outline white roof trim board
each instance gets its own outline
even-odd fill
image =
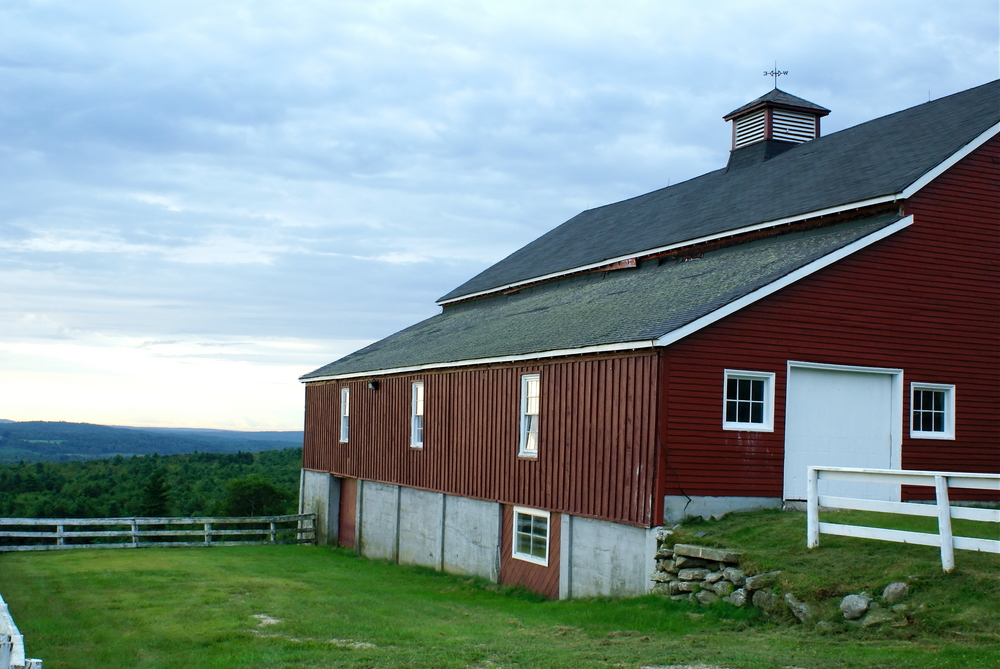
[[[436,303],[441,306],[469,299],[502,292],[530,284],[553,279],[606,266],[624,260],[642,257],[751,232],[818,217],[889,202],[909,199],[921,189],[1000,132],[1000,122],[988,129],[898,193],[860,201],[851,202],[836,206],[778,219],[702,237],[686,240],[670,245],[643,250],[589,264],[531,278],[507,284],[486,290],[470,293],[445,300],[440,300]]]
[[[612,352],[667,346],[791,284],[911,225],[913,221],[912,215],[902,219],[804,266],[769,284],[655,340],[642,340],[569,349],[562,349],[507,356],[475,359],[357,372],[310,378],[301,381],[305,383],[410,373],[427,370],[524,361],[577,355]]]

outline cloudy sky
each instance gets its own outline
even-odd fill
[[[631,2],[370,2],[113,2],[0,2],[0,418],[257,430],[302,428],[303,390],[296,377],[438,311],[433,300],[535,237],[584,209],[653,190],[725,166],[731,137],[721,116],[769,90],[774,62],[789,73],[778,86],[833,110],[824,121],[824,134],[998,78],[998,5],[996,0],[784,2]]]

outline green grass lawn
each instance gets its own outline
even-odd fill
[[[26,639],[28,656],[43,658],[46,667],[399,667],[588,667],[698,664],[745,669],[872,667],[1000,667],[1000,556],[958,551],[956,573],[942,575],[936,549],[826,536],[816,551],[805,550],[804,514],[778,513],[734,514],[720,521],[686,525],[679,533],[681,540],[743,549],[752,565],[786,570],[782,584],[821,609],[820,618],[834,623],[827,632],[784,617],[766,620],[754,612],[720,604],[709,608],[657,598],[553,602],[479,581],[360,559],[339,549],[299,546],[75,551],[0,555],[0,589]],[[879,589],[895,578],[909,579],[914,616],[906,628],[864,628],[840,623],[831,607],[845,593]]]

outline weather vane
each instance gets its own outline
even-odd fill
[[[776,61],[775,62],[774,68],[771,72],[766,71],[762,74],[765,76],[771,76],[774,80],[774,88],[777,89],[777,81],[778,77],[787,75],[790,73],[787,71],[778,71]]]

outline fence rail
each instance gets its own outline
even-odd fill
[[[940,547],[942,567],[946,573],[954,570],[954,549],[1000,553],[1000,540],[953,536],[951,520],[955,518],[984,522],[1000,523],[1000,510],[950,506],[948,488],[981,489],[1000,493],[1000,474],[959,473],[953,472],[843,468],[809,466],[807,482],[807,547],[812,548],[818,545],[820,533]],[[872,500],[818,495],[819,480],[901,484],[934,487],[936,494],[935,504]],[[938,534],[820,522],[818,516],[820,507],[869,511],[938,518]]]
[[[25,659],[23,637],[19,632],[1,595],[0,597],[0,669],[42,669],[42,661],[38,659]]]
[[[0,518],[0,552],[103,548],[129,548],[152,547],[258,545],[271,544],[315,544],[315,514],[295,514],[293,515],[242,517],[140,518],[136,517],[79,519],[67,518]],[[110,542],[101,540],[116,537],[127,538],[127,542]],[[182,539],[201,536],[201,541],[186,541]],[[181,529],[195,525],[198,529]],[[254,535],[262,538],[253,541]],[[12,541],[20,538],[27,541]]]

